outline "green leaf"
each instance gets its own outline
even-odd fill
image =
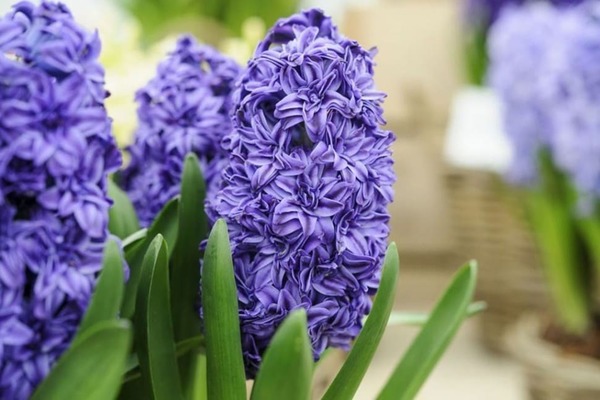
[[[262,363],[253,387],[251,400],[274,400],[278,399],[295,400],[306,400],[310,399],[312,371],[314,366],[311,345],[308,334],[306,311],[302,309],[298,309],[289,314],[276,331],[264,355]]]
[[[195,379],[194,392],[193,390],[192,399],[195,400],[208,400],[207,391],[207,384],[206,377],[207,373],[206,368],[206,354],[198,354],[196,362]]]
[[[124,288],[124,277],[123,262],[119,245],[115,240],[109,239],[106,244],[104,254],[103,267],[99,277],[93,294],[90,303],[79,327],[78,332],[73,340],[73,344],[80,342],[80,335],[88,329],[98,323],[104,321],[116,320],[121,306]]]
[[[227,227],[225,221],[220,218],[215,224],[210,234],[204,258],[204,263],[202,273],[202,296],[207,362],[207,391],[209,399],[230,400],[246,400],[245,374],[242,354],[237,293]]]
[[[123,239],[122,244],[122,246],[125,252],[130,251],[135,244],[146,238],[148,232],[148,228],[142,228]]]
[[[204,179],[202,175],[197,157],[192,153],[186,155],[182,177],[179,213],[179,229],[171,266],[171,305],[175,338],[179,341],[192,337],[201,332],[200,319],[195,306],[198,302],[198,296],[200,281],[200,243],[207,236],[208,222],[204,209],[205,189]],[[185,398],[191,398],[195,379],[194,375],[196,354],[190,353],[186,356],[179,359],[180,373]]]
[[[113,204],[109,210],[109,231],[116,236],[123,239],[140,229],[139,222],[134,208],[126,193],[119,188],[111,179],[108,179],[108,196],[113,200]]]
[[[38,387],[31,398],[33,400],[63,400],[67,399],[110,400],[116,398],[121,384],[121,376],[124,370],[131,342],[131,331],[128,321],[108,321],[102,322],[89,329],[79,343],[68,349],[53,368],[48,376]]]
[[[390,316],[388,323],[388,326],[401,325],[412,325],[419,326],[423,325],[427,322],[429,318],[429,314],[425,313],[411,312],[395,312],[393,311]],[[481,300],[477,302],[471,303],[467,309],[466,317],[470,317],[479,314],[487,308],[487,304]]]
[[[125,292],[121,311],[123,318],[131,318],[134,314],[136,302],[136,295],[141,275],[142,265],[147,249],[154,238],[159,234],[163,236],[167,243],[170,249],[175,243],[177,235],[178,225],[178,218],[179,198],[174,198],[165,205],[152,224],[147,231],[143,241],[133,244],[133,248],[129,250],[126,249],[126,259],[130,269],[130,276],[125,288]]]
[[[394,302],[399,270],[399,261],[397,249],[395,243],[390,243],[386,253],[380,286],[374,301],[372,309],[366,321],[349,354],[347,359],[323,397],[323,400],[352,400],[371,362],[375,352],[385,330]]]
[[[171,297],[172,301],[171,305],[175,337],[179,341],[199,334],[201,330],[200,319],[194,306],[197,302],[200,282],[200,242],[206,237],[208,228],[207,218],[204,209],[205,190],[204,179],[201,173],[197,157],[193,153],[186,156],[182,178],[179,214],[179,229],[172,262],[171,275]]]
[[[179,378],[170,307],[168,257],[167,244],[159,233],[151,243],[144,258],[136,305],[137,310],[134,318],[135,330],[136,349],[142,374],[142,378],[148,394],[153,400],[178,400],[183,399]]]
[[[551,154],[545,150],[539,152],[538,158],[541,181],[538,188],[529,192],[528,203],[528,212],[533,224],[542,258],[545,274],[558,318],[563,328],[574,334],[583,334],[589,325],[591,313],[589,282],[585,269],[584,251],[580,248],[580,239],[577,234],[577,228],[572,214],[576,203],[576,193],[571,189],[566,176],[555,167]]]
[[[378,397],[379,400],[406,400],[413,399],[432,370],[450,343],[465,317],[468,306],[472,299],[476,283],[477,267],[475,262],[471,262],[459,270],[452,282],[435,307],[429,319],[411,345],[394,371]]]

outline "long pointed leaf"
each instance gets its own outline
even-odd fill
[[[102,321],[113,320],[117,319],[121,304],[124,288],[124,278],[123,261],[121,257],[121,252],[118,243],[110,238],[107,242],[104,252],[103,268],[101,272],[89,305],[80,325],[76,336],[73,341],[75,345],[80,339],[80,334],[94,325]]]
[[[450,343],[465,317],[467,309],[472,299],[475,287],[477,266],[475,262],[471,262],[460,269],[450,285],[435,307],[429,319],[411,345],[394,371],[378,397],[378,400],[406,400],[413,399],[432,370]]]
[[[199,317],[195,308],[200,284],[200,242],[206,237],[208,224],[204,209],[205,186],[203,177],[200,170],[197,158],[193,153],[186,157],[182,179],[179,213],[179,229],[171,268],[172,287],[177,289],[171,291],[173,320],[175,336],[178,341],[197,335],[201,330]]]
[[[126,286],[121,312],[124,318],[131,318],[135,310],[137,291],[141,275],[142,263],[147,250],[150,244],[156,235],[161,234],[164,238],[169,246],[173,246],[176,240],[178,227],[178,216],[179,198],[174,198],[164,206],[146,233],[145,237],[141,243],[132,245],[135,247],[130,251],[126,251],[126,257],[130,270],[130,276]]]
[[[128,321],[109,321],[100,323],[88,330],[80,342],[69,349],[59,360],[45,380],[41,383],[32,396],[30,400],[63,400],[67,399],[110,400],[116,398],[121,384],[121,378],[125,365],[131,342],[131,330]]]
[[[204,209],[205,185],[197,157],[192,152],[186,156],[182,177],[179,213],[179,229],[171,266],[171,306],[175,338],[178,341],[197,335],[201,332],[200,320],[196,307],[198,299],[200,280],[200,243],[207,236],[208,223]],[[188,355],[179,359],[179,364],[185,398],[191,399],[195,381],[194,376],[196,354],[190,352]]]
[[[562,326],[572,334],[583,334],[590,323],[591,305],[588,287],[589,283],[585,271],[582,267],[585,263],[583,259],[573,213],[576,202],[577,194],[570,186],[568,179],[563,172],[557,169],[551,155],[548,151],[543,150],[538,153],[538,166],[541,176],[539,189],[529,191],[528,202],[528,211],[535,228],[535,232],[542,258],[546,278],[557,316]]]
[[[211,231],[205,254],[202,275],[202,298],[207,360],[207,391],[209,399],[230,400],[246,400],[245,374],[242,355],[237,293],[227,227],[226,223],[222,220],[218,220]]]
[[[113,200],[113,204],[109,210],[109,231],[116,236],[123,239],[140,229],[139,222],[134,208],[126,193],[121,190],[111,179],[108,179],[108,195]]]
[[[154,400],[183,400],[178,372],[177,361],[170,309],[168,257],[167,244],[159,233],[150,245],[143,262],[142,274],[137,295],[136,314],[134,319],[135,327],[136,350],[140,364],[143,381],[146,387],[147,394]]]
[[[376,295],[371,312],[349,355],[346,361],[325,394],[322,400],[352,400],[367,370],[387,325],[394,301],[399,271],[399,261],[397,249],[395,243],[390,243],[386,253],[380,286]]]
[[[273,400],[277,399],[296,400],[308,400],[310,396],[312,374],[314,367],[311,344],[308,336],[306,310],[302,309],[297,309],[287,316],[275,333],[264,355],[262,363],[253,387],[251,400]]]
[[[412,312],[392,312],[388,322],[388,326],[403,325],[407,325],[420,326],[425,324],[429,319],[430,315],[426,313]],[[487,304],[482,301],[477,301],[469,305],[466,312],[466,317],[470,317],[478,314],[482,312],[487,308]]]

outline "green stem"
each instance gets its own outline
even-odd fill
[[[464,34],[465,41],[464,46],[465,67],[466,69],[467,79],[469,83],[478,86],[483,86],[486,78],[488,61],[487,48],[487,33],[486,29],[482,27],[477,27]]]
[[[586,285],[581,269],[581,263],[577,254],[575,237],[576,232],[572,223],[569,211],[559,202],[545,194],[535,193],[531,197],[530,212],[535,225],[549,286],[560,321],[568,331],[578,334],[583,333],[588,326],[589,307],[585,289]]]
[[[541,182],[539,190],[532,191],[529,200],[529,212],[534,224],[551,293],[559,319],[565,329],[574,334],[582,334],[587,329],[591,313],[589,289],[589,285],[587,281],[585,260],[580,248],[580,239],[577,225],[573,212],[577,199],[565,176],[557,170],[549,153],[541,150],[539,157],[539,166]]]
[[[592,267],[591,274],[592,278],[589,283],[590,288],[593,293],[592,300],[593,312],[600,312],[600,246],[600,213],[595,213],[585,217],[581,217],[576,220],[577,225],[580,235],[588,253]]]

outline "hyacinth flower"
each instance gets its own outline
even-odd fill
[[[599,304],[593,298],[592,293],[600,288],[600,247],[598,240],[600,233],[600,217],[598,205],[598,199],[600,195],[600,163],[597,156],[600,151],[600,120],[596,114],[600,101],[600,93],[598,86],[600,71],[598,64],[600,57],[598,34],[600,33],[600,9],[595,2],[588,2],[565,12],[560,27],[561,40],[557,42],[555,48],[558,55],[549,74],[548,87],[545,92],[551,105],[555,132],[552,139],[551,148],[552,158],[561,175],[565,202],[569,208],[571,218],[577,230],[580,246],[576,251],[585,256],[574,257],[578,266],[571,273],[583,298],[580,302],[581,323],[573,329],[578,333],[594,326],[593,312]]]
[[[86,308],[102,265],[102,254],[108,235],[107,224],[110,201],[107,196],[107,174],[117,169],[121,162],[120,154],[111,135],[111,124],[104,107],[105,91],[103,69],[98,61],[100,43],[97,33],[87,31],[75,22],[68,9],[60,4],[44,1],[39,5],[20,1],[0,22],[0,399],[26,399],[49,372],[70,343]]]
[[[597,162],[581,163],[585,156],[595,159],[594,140],[593,92],[595,67],[592,61],[595,54],[593,43],[597,42],[593,28],[597,24],[589,12],[592,8],[584,5],[568,9],[541,4],[533,4],[518,8],[506,9],[492,29],[490,37],[490,81],[501,97],[503,108],[504,128],[512,144],[514,159],[507,177],[511,183],[525,187],[527,209],[538,241],[558,321],[564,330],[572,334],[583,335],[591,325],[592,300],[586,262],[590,257],[600,266],[600,249],[596,244],[600,226],[585,214],[585,202],[578,199],[572,183],[582,192],[589,193],[593,179],[585,180],[594,174]]]
[[[143,88],[137,92],[139,126],[135,134],[134,143],[127,149],[131,157],[130,165],[123,171],[121,184],[128,194],[137,212],[142,226],[148,226],[165,204],[180,192],[181,175],[186,154],[193,153],[198,157],[206,183],[209,197],[218,186],[221,172],[227,163],[225,153],[220,144],[222,138],[231,131],[230,113],[232,108],[231,94],[234,82],[241,72],[241,67],[234,61],[208,46],[199,45],[191,36],[183,36],[178,41],[175,49],[158,67],[156,76]]]
[[[525,187],[534,185],[538,179],[538,164],[537,157],[540,149],[549,147],[553,133],[552,113],[544,93],[548,77],[549,69],[554,57],[553,46],[557,41],[558,31],[556,27],[561,17],[560,12],[553,7],[546,4],[533,4],[528,6],[507,8],[490,31],[488,43],[490,63],[487,80],[499,97],[502,108],[503,128],[511,144],[513,155],[506,177],[509,182]]]
[[[463,30],[465,34],[465,61],[467,69],[467,74],[471,83],[478,85],[484,85],[489,61],[487,51],[487,42],[491,29],[501,16],[504,11],[508,9],[522,7],[527,7],[529,3],[538,3],[560,7],[568,7],[576,5],[583,2],[585,0],[544,0],[532,2],[524,0],[463,0],[462,21],[464,26]]]
[[[258,367],[263,353],[279,324],[294,309],[303,308],[307,311],[309,330],[315,360],[329,347],[347,348],[362,328],[362,320],[371,307],[370,297],[377,289],[389,230],[387,206],[392,200],[394,176],[390,147],[394,137],[392,133],[381,129],[383,93],[374,88],[372,54],[339,34],[330,19],[317,10],[310,10],[278,22],[259,45],[236,89],[233,119],[234,131],[223,140],[229,155],[221,189],[214,198],[208,197],[208,208],[227,222],[231,238],[236,277],[238,284],[241,331],[247,374],[253,377]]]
[[[556,133],[553,138],[552,149],[555,160],[559,167],[565,170],[579,192],[590,199],[594,199],[600,197],[600,160],[597,156],[600,152],[600,119],[596,111],[600,105],[600,90],[598,86],[600,71],[598,64],[600,57],[600,8],[597,4],[591,3],[576,8],[565,14],[561,27],[561,40],[557,42],[558,57],[554,63],[549,78],[547,94],[552,105]]]

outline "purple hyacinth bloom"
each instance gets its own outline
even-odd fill
[[[110,204],[106,191],[107,174],[117,169],[121,163],[120,154],[112,137],[110,123],[103,104],[107,94],[103,86],[103,69],[97,60],[100,44],[97,34],[88,32],[76,23],[66,6],[45,1],[37,6],[28,2],[17,3],[9,14],[0,19],[0,398],[18,400],[27,398],[48,373],[57,359],[68,346],[86,308],[102,263],[103,247],[108,235],[108,211]]]
[[[550,106],[547,101],[545,93],[547,86],[548,71],[556,54],[553,50],[555,45],[560,40],[558,26],[564,11],[560,11],[549,5],[537,3],[521,7],[508,7],[491,29],[488,43],[490,61],[488,73],[489,82],[500,97],[502,107],[504,129],[512,146],[513,158],[506,177],[511,183],[527,186],[534,184],[537,179],[537,158],[540,149],[549,145],[553,132],[553,125]]]
[[[190,152],[197,154],[207,186],[207,196],[211,196],[218,184],[221,173],[227,163],[225,153],[220,144],[223,137],[231,131],[232,88],[241,71],[241,67],[233,60],[221,54],[211,47],[198,45],[192,37],[184,36],[178,40],[175,50],[159,65],[156,76],[143,88],[137,92],[139,126],[135,135],[135,143],[128,148],[132,160],[123,174],[122,183],[138,212],[140,221],[145,226],[149,225],[160,210],[168,201],[179,193],[184,157]]]
[[[561,26],[561,40],[553,46],[553,51],[559,55],[551,70],[548,84],[549,102],[552,107],[552,113],[555,129],[552,146],[554,158],[559,167],[564,170],[581,193],[594,198],[600,197],[600,121],[600,49],[600,8],[597,2],[590,2],[573,9],[565,14]]]
[[[315,360],[328,347],[348,348],[361,329],[363,317],[370,311],[371,297],[378,285],[389,230],[387,205],[392,201],[394,176],[390,147],[395,135],[381,128],[383,94],[374,87],[372,53],[340,35],[330,19],[319,10],[309,10],[278,22],[260,45],[241,78],[235,93],[234,130],[223,142],[229,154],[229,165],[224,173],[221,190],[207,204],[214,216],[224,218],[229,227],[239,299],[239,312],[246,370],[249,377],[255,376],[261,357],[277,327],[291,310],[303,307],[307,310],[309,330]]]

